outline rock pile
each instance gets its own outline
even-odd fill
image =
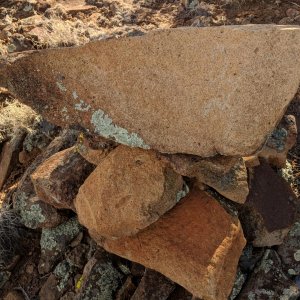
[[[29,128],[20,124],[11,137],[1,143],[0,182],[6,192],[4,203],[12,206],[29,232],[39,233],[40,256],[31,273],[39,274],[41,288],[33,293],[43,300],[70,299],[185,299],[221,300],[230,299],[261,299],[269,295],[273,299],[296,299],[300,294],[300,288],[295,280],[299,274],[299,201],[290,186],[274,169],[284,167],[288,152],[296,142],[297,128],[294,116],[284,114],[287,106],[296,93],[300,83],[300,27],[290,26],[259,25],[210,28],[190,28],[157,31],[144,36],[96,42],[81,47],[40,51],[11,56],[0,67],[0,83],[21,101],[36,109],[44,118],[33,118]],[[9,182],[18,162],[26,169],[11,188]],[[12,267],[5,266],[0,276],[7,276]],[[4,287],[10,280],[1,279]]]

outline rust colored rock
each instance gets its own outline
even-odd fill
[[[47,119],[59,125],[78,123],[95,133],[134,147],[151,148],[168,153],[187,153],[205,157],[220,154],[228,156],[247,156],[258,150],[281,118],[287,105],[296,93],[300,80],[300,27],[294,26],[259,25],[195,28],[180,28],[154,31],[143,36],[104,40],[91,43],[76,48],[52,49],[32,52],[10,57],[9,61],[0,70],[0,83],[7,87],[23,101],[30,104]]]
[[[258,154],[259,157],[263,158],[270,164],[276,167],[281,168],[285,166],[288,152],[295,144],[297,140],[297,129],[296,120],[293,115],[285,115],[280,123],[268,139],[265,146],[263,148]]]
[[[14,135],[11,140],[6,142],[3,147],[0,156],[0,189],[2,188],[5,183],[6,180],[10,174],[12,170],[18,162],[18,157],[19,153],[21,150],[23,141],[26,133],[24,129],[18,129],[14,134]]]
[[[73,147],[56,153],[40,165],[31,176],[31,179],[38,197],[43,201],[57,208],[74,209],[74,205],[73,201],[75,198],[80,186],[82,185],[85,180],[93,170],[94,166],[85,160]]]
[[[134,236],[121,238],[117,240],[107,240],[102,243],[106,250],[128,259],[142,264],[159,272],[184,287],[196,296],[208,300],[226,300],[230,293],[235,279],[237,264],[243,248],[246,244],[241,227],[238,220],[230,216],[220,205],[216,200],[204,192],[193,190],[188,196],[156,222]]]
[[[182,188],[183,182],[181,176],[174,172],[166,163],[159,159],[154,151],[128,147],[121,145],[115,149],[100,163],[92,174],[87,179],[81,187],[76,198],[75,205],[80,223],[89,229],[90,234],[94,237],[116,238],[134,234],[157,220],[158,218],[175,205]]]
[[[176,155],[171,155],[165,156],[170,162],[175,171],[182,175],[196,178],[198,183],[203,183],[213,188],[222,195],[231,200],[239,203],[243,203],[246,201],[249,191],[247,179],[247,172],[243,158],[227,157],[217,157],[204,159],[198,156],[178,154]]]
[[[287,182],[281,177],[266,163],[262,162],[260,166],[250,169],[250,191],[245,203],[241,208],[240,213],[240,217],[247,240],[252,241],[254,246],[259,247],[278,245],[281,244],[284,238],[295,221],[296,215],[296,204],[298,200]]]

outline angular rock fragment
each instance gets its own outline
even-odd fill
[[[112,151],[97,167],[80,188],[76,198],[75,205],[80,223],[89,229],[89,233],[95,238],[115,238],[135,234],[157,220],[158,218],[175,205],[183,185],[183,181],[180,175],[174,172],[168,164],[158,158],[155,152],[151,150],[135,149],[121,145]]]
[[[87,161],[77,152],[75,148],[69,148],[53,155],[38,167],[31,176],[31,179],[38,197],[43,201],[57,208],[74,209],[73,201],[75,198],[79,188],[95,167]]]
[[[136,262],[140,263],[161,273],[186,288],[195,296],[209,300],[224,300],[228,298],[235,278],[238,259],[245,245],[245,241],[241,227],[238,220],[230,216],[214,199],[204,192],[193,190],[178,204],[156,222],[134,236],[121,238],[116,240],[105,240],[103,244],[106,250]]]
[[[244,287],[238,297],[239,300],[260,299],[278,299],[297,300],[300,295],[300,291],[296,285],[284,274],[281,268],[280,259],[275,251],[268,249],[259,265],[254,271]]]
[[[217,157],[206,159],[201,158],[197,156],[185,155],[180,155],[173,155],[167,156],[171,163],[175,171],[182,175],[190,177],[195,177],[198,183],[203,183],[213,188],[218,192],[230,200],[240,203],[245,203],[249,191],[247,179],[247,172],[243,158],[225,157]]]
[[[26,195],[24,193],[23,195],[25,198],[21,200],[20,207],[20,213],[23,224],[27,227],[32,229],[43,228],[52,228],[57,226],[63,222],[64,218],[54,207],[40,200],[36,196],[26,199]]]
[[[54,266],[58,261],[62,254],[66,249],[68,245],[79,233],[82,229],[75,217],[65,222],[54,228],[43,228],[40,242],[41,248],[41,257],[39,263],[38,269],[40,274],[44,274],[50,272]]]
[[[205,157],[220,154],[228,156],[247,156],[258,150],[282,116],[286,107],[296,92],[300,82],[300,28],[296,26],[251,25],[247,26],[229,26],[198,28],[182,28],[154,31],[144,36],[105,40],[87,44],[81,47],[49,50],[26,53],[13,57],[1,67],[0,84],[7,87],[23,101],[33,106],[48,119],[60,125],[77,123],[102,136],[114,139],[120,143],[143,148],[153,148],[161,152],[194,154]]]
[[[280,245],[295,221],[296,215],[296,204],[298,201],[294,193],[288,183],[281,177],[266,163],[262,162],[260,165],[250,170],[250,191],[246,201],[240,210],[240,219],[242,223],[244,232],[247,237],[247,240],[252,242],[255,247],[259,247]]]
[[[20,129],[15,132],[14,135],[11,140],[5,143],[2,149],[0,156],[0,189],[2,188],[5,182],[13,168],[18,161],[18,156],[22,146],[22,143],[25,137],[26,132],[25,129]]]
[[[153,270],[147,269],[144,275],[135,292],[131,298],[131,300],[167,300],[169,296],[175,289],[175,284],[169,280],[164,276]]]
[[[97,257],[97,252],[96,255],[91,258],[86,265],[83,272],[81,286],[78,297],[81,300],[90,300],[97,296],[97,299],[114,300],[114,294],[117,290],[122,278],[121,273],[113,266],[112,262],[109,258],[104,256],[100,257]]]
[[[291,275],[300,275],[300,222],[296,222],[286,237],[283,242],[278,248],[278,253],[280,256],[282,263],[283,267],[288,274]]]
[[[285,115],[280,123],[272,133],[268,139],[262,150],[258,154],[258,156],[265,159],[268,163],[276,167],[281,168],[285,166],[288,151],[294,146],[297,140],[297,129],[296,120],[293,115]]]

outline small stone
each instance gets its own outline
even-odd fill
[[[81,187],[76,198],[75,205],[80,223],[86,227],[93,238],[98,239],[102,237],[113,239],[134,234],[148,226],[176,204],[178,193],[182,190],[183,182],[181,176],[174,172],[168,164],[158,158],[154,151],[128,147],[120,145],[110,153],[88,178]]]
[[[42,231],[42,234],[40,242],[41,248],[41,256],[38,267],[39,273],[42,274],[49,273],[57,262],[66,249],[69,244],[79,233],[82,229],[75,217],[65,222],[54,228],[48,229],[44,228]]]
[[[132,294],[133,296],[135,289],[136,291],[136,287],[132,280],[132,277],[130,276],[128,276],[125,282],[122,286],[117,292],[115,299],[116,300],[123,300],[132,299]]]
[[[257,154],[259,158],[260,157],[264,159],[270,164],[278,168],[282,168],[285,166],[288,152],[295,144],[297,140],[297,129],[296,120],[293,115],[285,115],[282,120],[276,128],[272,133],[268,139],[262,150]]]
[[[292,8],[288,8],[290,9],[287,9],[286,13],[287,17],[294,18],[299,15],[300,15],[300,11],[296,9]]]
[[[265,253],[261,261],[254,271],[250,276],[241,292],[238,297],[239,300],[260,299],[278,299],[297,300],[300,295],[300,291],[293,281],[290,280],[283,272],[281,268],[280,258],[274,250],[268,249]]]
[[[168,299],[169,295],[173,292],[175,288],[175,284],[164,276],[153,270],[147,269],[144,275],[135,292],[131,298],[131,300],[144,300],[155,299],[164,300]]]
[[[81,185],[93,170],[94,166],[88,162],[73,148],[69,148],[55,154],[40,165],[31,176],[31,179],[38,197],[43,201],[57,208],[63,209],[62,208],[74,210],[74,206],[73,201]]]
[[[43,286],[42,286],[40,291],[39,294],[40,299],[45,300],[58,300],[60,297],[60,293],[57,288],[58,281],[55,276],[54,274],[50,274]]]
[[[261,165],[249,170],[250,176],[250,192],[244,205],[240,209],[240,213],[239,214],[243,229],[248,241],[251,241],[255,247],[260,247],[280,245],[283,241],[288,232],[295,221],[296,215],[296,207],[297,199],[289,184],[272,169],[269,165],[262,161]]]
[[[229,216],[216,200],[204,192],[197,190],[192,190],[184,199],[165,215],[135,236],[120,238],[116,240],[106,240],[102,242],[106,250],[130,260],[137,262],[157,271],[184,287],[196,296],[209,300],[227,300],[232,288],[235,279],[238,260],[245,244],[245,240],[238,219]]]
[[[22,205],[20,213],[23,224],[27,227],[32,229],[43,228],[52,228],[57,226],[63,222],[65,218],[52,206],[40,200],[36,195],[27,200],[23,198],[21,206]],[[26,197],[25,195],[24,193],[24,197]]]
[[[25,136],[26,132],[24,129],[18,129],[14,134],[11,140],[5,143],[2,149],[0,157],[0,189],[2,188],[5,183],[6,180],[10,174],[10,173],[17,163],[18,161],[18,157],[19,153],[21,150],[23,140]]]
[[[16,291],[12,291],[8,293],[4,298],[4,300],[25,300],[25,299],[21,292]]]
[[[87,264],[84,269],[82,277],[82,281],[79,293],[79,300],[91,300],[95,296],[99,299],[111,300],[115,300],[114,295],[118,288],[120,283],[120,279],[122,279],[122,275],[115,269],[111,261],[107,258],[103,257],[98,260],[94,256]]]
[[[284,269],[287,270],[291,269],[292,270],[287,272],[291,275],[300,275],[300,223],[296,222],[291,229],[281,245],[278,248],[278,253],[281,259]]]
[[[171,155],[165,156],[170,162],[175,171],[182,175],[190,177],[196,178],[198,184],[203,183],[213,188],[225,197],[233,201],[240,203],[245,203],[249,191],[247,179],[247,172],[243,158],[225,157],[221,157],[204,159],[200,157],[182,154],[176,155]]]

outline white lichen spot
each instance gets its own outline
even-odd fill
[[[188,185],[184,182],[183,187],[183,189],[177,192],[176,197],[176,202],[178,202],[183,198],[189,193],[189,189]]]
[[[118,126],[114,124],[111,118],[107,115],[100,109],[92,113],[91,123],[93,124],[95,133],[107,138],[114,138],[116,142],[127,145],[131,147],[137,147],[145,149],[150,149],[149,145],[145,144],[142,138],[135,133],[130,133],[124,128]]]
[[[78,96],[76,91],[74,91],[73,90],[72,95],[75,100],[78,99]]]
[[[288,274],[291,275],[297,275],[296,271],[293,269],[288,269]]]
[[[294,254],[294,258],[297,262],[300,261],[300,250],[297,250]]]
[[[63,107],[61,111],[63,113],[67,113],[68,111],[69,110],[65,107]]]
[[[66,88],[61,81],[57,81],[56,84],[58,88],[59,88],[61,92],[65,92],[68,90]]]
[[[75,104],[74,108],[79,111],[86,112],[90,110],[91,108],[92,107],[88,104],[87,104],[82,100],[80,100],[80,102]]]

